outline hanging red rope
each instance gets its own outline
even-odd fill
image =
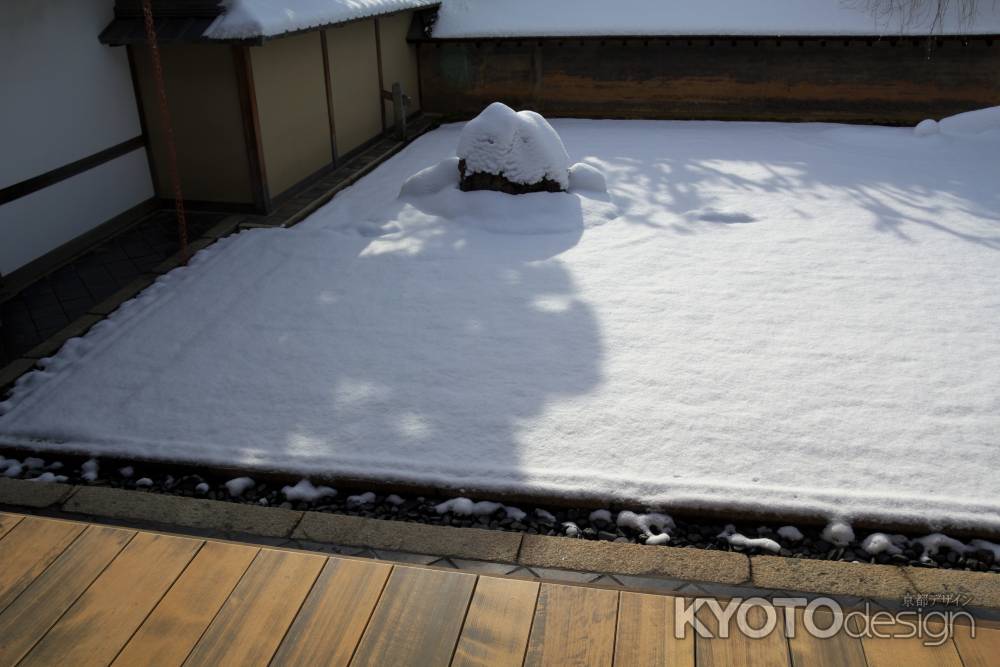
[[[168,105],[157,37],[154,25],[151,0],[143,0],[143,9],[146,38],[151,55],[154,78],[157,90],[161,123],[165,138],[169,176],[173,190],[177,220],[181,265],[186,264],[188,260],[188,242],[186,218],[181,187],[177,165],[177,158],[171,118]]]

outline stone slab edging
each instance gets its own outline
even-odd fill
[[[750,562],[748,557],[740,553],[688,548],[644,545],[524,534],[518,561],[519,565],[638,576],[657,576],[726,584],[743,584],[750,582]]]
[[[216,530],[228,534],[239,533],[269,537],[288,537],[304,513],[291,510],[161,494],[148,493],[104,487],[77,487],[76,491],[63,502],[62,510],[70,513],[106,517],[114,519],[138,521],[200,529]]]
[[[958,593],[972,596],[971,606],[986,609],[1000,609],[1000,574],[749,555],[733,552],[597,541],[479,529],[429,525],[309,511],[302,511],[113,488],[78,486],[0,478],[0,506],[111,520],[118,523],[135,522],[200,531],[212,531],[225,535],[243,535],[421,553],[441,557],[506,563],[527,567],[563,569],[615,575],[656,577],[821,595],[900,601],[905,595]]]
[[[754,586],[771,589],[820,592],[826,594],[881,599],[901,600],[905,594],[916,592],[916,588],[906,576],[902,568],[898,566],[765,556],[751,556],[749,560],[752,574],[751,582]]]
[[[464,559],[516,563],[522,540],[522,533],[403,522],[308,511],[290,536],[294,539],[361,547],[418,553]]]

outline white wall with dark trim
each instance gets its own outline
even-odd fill
[[[28,180],[141,135],[141,128],[125,49],[102,46],[97,36],[113,17],[113,0],[1,0],[0,5],[0,189]],[[0,205],[0,274],[7,274],[153,196],[153,189],[143,147],[17,200]]]

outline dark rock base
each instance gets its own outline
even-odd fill
[[[510,194],[524,194],[536,192],[561,192],[565,191],[559,183],[549,179],[545,179],[531,184],[515,183],[500,175],[477,172],[467,172],[464,159],[459,162],[460,184],[460,190],[465,191],[490,190]]]

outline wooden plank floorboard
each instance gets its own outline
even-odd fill
[[[113,663],[117,666],[155,666],[182,665],[190,652],[223,605],[259,551],[256,547],[208,541],[202,548],[149,616],[132,637]]]
[[[524,666],[557,665],[583,665],[597,667],[610,667],[613,660],[618,601],[618,591],[546,583],[542,583],[540,590],[536,611],[525,659]]]
[[[789,663],[788,645],[785,635],[782,611],[769,607],[776,617],[774,629],[764,637],[756,638],[750,637],[740,631],[737,625],[737,618],[741,612],[737,611],[729,624],[729,633],[727,638],[721,637],[715,615],[709,612],[709,607],[703,605],[696,616],[714,636],[708,638],[696,635],[696,664],[700,667],[733,667],[742,666],[765,667],[786,667]],[[764,628],[768,613],[760,606],[743,604],[750,609],[744,612],[751,628],[755,629]]]
[[[623,667],[669,665],[766,665],[880,667],[884,665],[982,667],[1000,664],[1000,625],[977,621],[975,639],[964,622],[939,646],[924,645],[931,637],[851,637],[844,631],[828,640],[812,636],[805,626],[803,609],[795,610],[795,635],[785,639],[785,610],[774,607],[775,627],[766,637],[754,639],[741,634],[734,620],[729,638],[701,638],[689,627],[685,638],[675,639],[675,598],[663,595],[522,580],[319,555],[0,512],[0,665],[202,665],[367,665],[420,666],[590,665]],[[751,627],[762,627],[766,611],[751,604],[749,618]],[[710,632],[717,632],[715,616],[705,607],[697,615]],[[884,615],[877,629],[883,634],[902,634],[910,628],[886,626]],[[825,629],[833,617],[824,609],[815,622]],[[858,619],[852,618],[851,632],[859,634]]]
[[[131,530],[93,525],[87,528],[23,593],[0,614],[0,665],[12,665],[18,662],[88,588],[137,533]]]
[[[350,665],[429,667],[449,664],[460,633],[476,580],[476,575],[402,566],[395,566]]]
[[[15,526],[22,520],[23,516],[4,513],[0,513],[0,540]]]
[[[540,586],[538,582],[480,576],[477,583],[452,663],[453,667],[518,667],[523,663]]]
[[[149,533],[139,533],[121,552],[28,654],[20,664],[24,666],[62,664],[78,667],[108,665],[114,658],[192,559],[203,544],[201,540]]]
[[[955,625],[954,640],[961,659],[965,667],[994,667],[1000,663],[1000,629],[977,625],[975,638],[972,637],[968,626]]]
[[[27,517],[15,526],[0,542],[0,613],[40,574],[81,534],[86,525],[31,517]]]
[[[330,667],[348,665],[380,597],[392,569],[391,565],[375,562],[332,558],[328,560],[272,661],[271,666],[324,665]]]
[[[675,597],[627,592],[622,592],[620,596],[615,651],[615,667],[649,666],[693,666],[695,658],[695,642],[693,633],[687,632],[682,640],[675,637]]]
[[[915,636],[907,638],[902,636],[909,633],[911,629],[899,624],[893,625],[880,623],[877,628],[882,637],[862,636],[862,642],[868,667],[895,667],[902,664],[908,667],[963,667],[954,641],[950,639],[938,646],[924,646],[925,640]]]
[[[326,558],[320,555],[261,549],[184,664],[189,665],[248,667],[268,664],[275,652],[326,562]]]
[[[805,613],[803,609],[796,609],[794,636],[788,639],[793,667],[863,667],[867,665],[861,639],[849,636],[843,629],[843,616],[839,616],[839,632],[828,638],[818,637],[811,633],[805,622]],[[813,614],[813,630],[819,629],[824,631],[833,628],[834,616],[829,610],[821,609]]]

